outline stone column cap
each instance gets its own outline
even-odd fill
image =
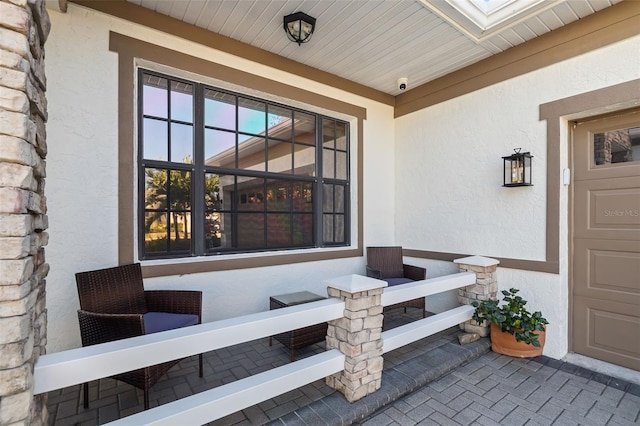
[[[385,281],[361,275],[352,274],[350,275],[341,276],[325,280],[324,283],[333,288],[351,293],[355,293],[375,289],[382,288],[388,286],[388,283]]]
[[[486,267],[497,265],[500,263],[499,260],[481,256],[471,256],[466,258],[456,259],[452,262],[459,264],[465,264],[473,266]]]

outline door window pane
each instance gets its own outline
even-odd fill
[[[640,161],[640,127],[620,129],[594,134],[593,139],[594,160],[596,165],[602,165]]]

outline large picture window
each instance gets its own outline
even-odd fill
[[[139,135],[138,163],[139,177],[139,250],[141,259],[169,258],[260,251],[349,245],[349,124],[334,118],[142,69],[138,73],[139,89],[138,121]]]

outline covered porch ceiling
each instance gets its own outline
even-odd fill
[[[461,69],[611,6],[623,0],[351,0],[126,0],[126,2],[274,54],[391,96],[401,94],[396,81],[400,78],[407,78],[409,90]],[[300,46],[288,40],[283,29],[283,16],[300,11],[317,19],[315,32],[309,42]],[[59,0],[60,8],[65,10],[67,0]],[[88,5],[92,2],[78,1],[77,3]]]

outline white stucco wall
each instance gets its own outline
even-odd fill
[[[430,251],[475,254],[488,256],[532,260],[545,260],[546,212],[546,122],[539,120],[539,105],[545,103],[639,78],[640,74],[640,36],[630,39],[488,87],[399,118],[395,122],[396,160],[395,192],[397,208],[395,226],[396,242],[407,248]],[[568,346],[568,188],[561,185],[560,204],[560,275],[499,268],[498,277],[500,289],[519,287],[532,310],[540,310],[550,323],[545,354],[557,358],[566,355]],[[502,156],[510,155],[517,146],[533,154],[533,187],[502,188]],[[567,130],[561,139],[561,169],[569,165]]]
[[[364,168],[364,244],[393,244],[394,204],[393,177],[393,108],[352,94],[193,43],[69,4],[68,13],[62,14],[54,5],[49,10],[53,27],[46,46],[47,62],[49,120],[47,126],[49,152],[47,160],[47,194],[50,240],[45,252],[52,269],[47,279],[48,351],[54,352],[80,345],[76,311],[79,307],[74,276],[75,272],[113,266],[118,263],[117,183],[118,141],[117,54],[109,51],[109,30],[166,47],[357,105],[367,109],[367,118],[364,123],[364,160],[374,166]],[[363,257],[339,260],[148,279],[144,282],[147,288],[177,288],[202,290],[204,294],[204,322],[267,310],[269,295],[304,290],[327,294],[322,280],[341,275],[364,272]],[[357,192],[356,171],[352,170],[352,185]],[[384,167],[385,173],[379,173],[379,167]]]
[[[117,55],[108,49],[108,31],[114,31],[367,108],[367,119],[364,123],[364,187],[363,222],[364,246],[396,243],[412,249],[538,260],[545,259],[546,157],[546,123],[538,121],[540,104],[640,77],[640,36],[393,120],[393,108],[342,91],[215,50],[91,11],[71,3],[66,15],[51,7],[52,30],[46,46],[49,114],[48,127],[47,194],[50,241],[45,253],[52,270],[47,279],[48,351],[53,352],[80,345],[76,313],[78,305],[74,274],[81,271],[116,265],[118,248],[117,138],[118,134]],[[323,280],[339,275],[364,272],[364,259],[350,259],[148,279],[146,287],[198,289],[204,292],[205,322],[268,309],[268,296],[292,291],[307,290],[324,293]],[[568,320],[567,187],[561,189],[560,275],[498,268],[500,288],[519,287],[532,308],[541,310],[551,323],[544,354],[561,358],[567,351]],[[502,156],[509,155],[516,146],[534,154],[534,187],[525,188],[502,188]],[[407,262],[428,267],[429,278],[457,270],[452,263],[410,258]],[[427,299],[428,310],[441,311],[455,303],[455,293]],[[561,167],[568,167],[568,142],[564,136],[561,149]]]

